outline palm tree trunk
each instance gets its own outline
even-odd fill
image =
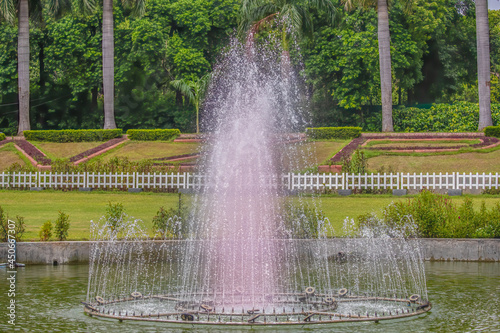
[[[104,112],[104,129],[112,129],[116,128],[114,113],[114,47],[113,24],[113,0],[103,0],[103,35],[102,39],[103,75]]]
[[[392,107],[392,82],[391,65],[390,42],[389,22],[387,0],[378,0],[378,34],[379,50],[380,72],[381,87],[382,109],[382,132],[393,132]]]
[[[478,82],[479,106],[479,123],[478,130],[482,131],[485,127],[493,125],[491,113],[490,86],[490,63],[489,40],[488,8],[487,0],[476,0],[476,19],[477,41]]]
[[[19,111],[18,135],[22,135],[24,130],[30,130],[29,103],[30,88],[29,71],[30,50],[29,43],[29,19],[28,0],[20,0],[19,7],[18,38],[18,89]]]

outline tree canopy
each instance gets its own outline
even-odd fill
[[[218,58],[239,26],[242,0],[148,0],[142,17],[132,16],[132,10],[118,1],[114,1],[115,91],[115,119],[119,128],[178,128],[186,132],[196,132],[196,106],[183,102],[182,96],[171,83],[176,80],[195,82],[212,71]],[[392,72],[392,105],[423,105],[433,103],[478,102],[475,13],[474,0],[412,0],[411,16],[405,12],[405,1],[392,0],[389,14]],[[364,119],[379,114],[381,105],[377,39],[377,14],[375,9],[356,9],[347,13],[340,1],[329,1],[341,16],[336,25],[331,25],[331,17],[325,10],[311,5],[307,7],[309,18],[314,24],[314,30],[305,34],[289,53],[296,71],[304,73],[314,125],[335,126],[361,124]],[[95,11],[85,14],[75,8],[57,20],[52,17],[47,3],[43,3],[42,24],[30,24],[30,115],[32,129],[85,128],[103,127],[102,34],[102,13]],[[0,131],[13,135],[17,127],[17,27],[0,18]],[[500,103],[500,11],[489,11],[492,103]],[[301,6],[314,1],[295,1]]]

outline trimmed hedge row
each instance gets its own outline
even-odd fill
[[[152,141],[156,141],[160,140],[163,141],[167,141],[175,139],[181,133],[179,129],[130,129],[127,131],[127,135],[130,140]]]
[[[315,139],[350,139],[359,137],[361,135],[362,127],[321,127],[319,128],[307,128],[306,133],[310,138]]]
[[[67,142],[102,141],[107,141],[114,138],[118,138],[122,136],[122,129],[88,129],[84,130],[34,130],[24,131],[23,133],[26,140],[35,141],[39,141],[58,142],[60,143]]]
[[[484,129],[485,136],[489,137],[493,137],[500,138],[500,126],[489,126]]]
[[[6,135],[4,133],[0,133],[0,141],[2,141],[6,139]]]

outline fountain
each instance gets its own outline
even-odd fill
[[[234,326],[327,324],[350,321],[375,321],[412,316],[424,313],[431,308],[427,294],[423,263],[417,239],[407,239],[408,229],[398,230],[382,227],[364,229],[362,237],[345,238],[333,244],[328,238],[328,221],[321,216],[315,197],[291,196],[281,187],[283,171],[298,168],[304,153],[303,136],[294,134],[304,130],[306,114],[301,107],[302,91],[297,77],[286,63],[278,42],[244,45],[234,40],[215,70],[206,104],[208,141],[199,172],[202,180],[193,198],[193,209],[188,219],[167,232],[174,240],[148,240],[148,234],[139,221],[125,219],[113,227],[104,220],[93,225],[89,280],[85,312],[92,316],[114,318],[119,320],[156,321],[171,324],[189,324]]]

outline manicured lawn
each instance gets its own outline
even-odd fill
[[[298,156],[303,157],[300,159],[296,159],[294,154],[289,155],[285,151],[284,162],[285,170],[298,171],[303,171],[306,169],[314,167],[314,172],[318,171],[315,167],[318,165],[327,163],[327,160],[334,156],[341,149],[351,141],[349,140],[333,140],[331,141],[308,141],[298,144]],[[290,150],[295,148],[297,146],[289,145],[286,149]]]
[[[69,158],[87,150],[99,146],[105,142],[73,142],[63,143],[45,142],[29,141],[34,145],[43,152],[51,159],[60,159]]]
[[[90,220],[96,221],[105,214],[107,203],[122,203],[127,214],[144,221],[147,228],[151,229],[151,221],[161,205],[167,208],[178,206],[178,194],[161,194],[149,193],[135,194],[120,192],[99,192],[89,193],[73,191],[74,192],[51,191],[35,192],[29,191],[1,190],[0,195],[0,206],[8,213],[10,218],[20,215],[25,218],[27,229],[24,240],[38,240],[38,233],[41,225],[48,220],[54,221],[57,217],[59,209],[69,215],[71,224],[69,231],[69,239],[74,240],[89,239]]]
[[[363,147],[373,147],[371,148],[386,147],[388,146],[393,147],[403,148],[410,147],[436,147],[434,146],[444,147],[453,146],[451,147],[460,146],[467,146],[480,143],[480,140],[437,140],[433,141],[427,140],[400,140],[402,141],[394,140],[373,140],[369,142]]]
[[[0,171],[2,171],[6,169],[15,163],[19,163],[20,165],[24,165],[26,164],[23,158],[21,157],[21,153],[17,151],[12,143],[8,143],[0,148]]]
[[[139,161],[145,159],[154,159],[173,156],[195,153],[199,151],[200,145],[197,143],[186,143],[182,142],[176,143],[172,142],[146,141],[129,141],[106,154],[101,158],[105,161],[115,157],[123,157],[127,158],[131,161]]]
[[[391,170],[395,172],[425,173],[440,172],[465,172],[470,173],[483,172],[488,173],[500,172],[500,150],[495,150],[487,153],[473,152],[454,154],[450,154],[422,156],[417,154],[407,155],[381,155],[374,157],[368,159],[368,170],[375,172],[383,167],[386,171]]]
[[[54,221],[57,217],[59,209],[69,215],[71,223],[69,234],[69,240],[83,240],[89,238],[90,220],[97,221],[104,214],[108,203],[122,203],[127,214],[144,221],[146,227],[150,231],[152,226],[151,222],[159,207],[172,208],[178,207],[178,194],[158,193],[144,193],[134,194],[123,192],[72,192],[50,191],[37,192],[8,190],[0,190],[0,205],[12,218],[19,214],[24,217],[28,228],[24,240],[38,240],[38,233],[41,225],[48,220]],[[334,231],[331,235],[341,236],[343,223],[346,217],[356,218],[360,215],[372,212],[380,214],[382,208],[394,201],[409,199],[385,195],[358,195],[349,197],[329,196],[320,197],[321,208],[329,220]],[[500,196],[472,196],[475,207],[479,207],[481,200],[485,201],[487,208],[493,207],[500,200]],[[459,204],[465,197],[452,197],[452,200]],[[184,203],[189,202],[189,196],[183,195]]]

